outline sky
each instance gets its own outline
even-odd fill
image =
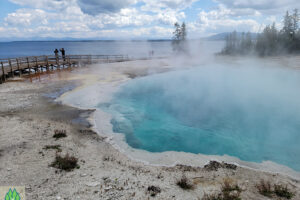
[[[175,22],[185,22],[187,25],[188,37],[194,39],[208,36],[224,32],[230,32],[236,30],[240,32],[261,32],[264,26],[275,22],[279,29],[282,23],[282,17],[288,9],[291,11],[296,8],[300,8],[300,0],[0,0],[0,39],[5,41],[29,39],[48,38],[53,38],[62,39],[66,38],[87,39],[167,39],[172,38],[173,26]]]

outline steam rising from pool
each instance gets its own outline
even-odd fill
[[[113,114],[112,121],[114,132],[125,134],[127,143],[134,148],[146,150],[152,152],[179,151],[212,155],[226,155],[234,156],[246,161],[260,162],[270,160],[290,167],[300,172],[300,72],[289,69],[261,67],[231,67],[220,65],[211,65],[182,71],[177,71],[140,78],[130,81],[117,92],[111,104],[98,105]]]

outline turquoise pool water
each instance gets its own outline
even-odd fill
[[[260,162],[269,160],[281,164],[286,165],[298,171],[300,170],[300,73],[295,70],[268,68],[245,68],[214,66],[209,66],[189,70],[165,73],[141,78],[133,80],[124,85],[109,104],[99,105],[102,109],[105,109],[113,115],[112,121],[114,132],[125,134],[127,143],[134,148],[146,150],[152,152],[179,151],[212,155],[226,155],[234,156],[246,161]]]

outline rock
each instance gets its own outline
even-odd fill
[[[181,170],[186,171],[194,171],[195,172],[201,168],[199,167],[194,167],[186,165],[177,164],[176,167],[177,167]]]
[[[240,187],[242,191],[245,191],[247,189],[246,186],[244,186],[244,185]]]
[[[224,168],[235,170],[236,170],[237,166],[233,164],[225,163],[223,162],[222,164]]]
[[[210,161],[209,164],[205,165],[204,168],[205,169],[209,171],[216,171],[220,168],[230,169],[235,170],[237,169],[237,166],[236,165],[223,162],[222,163],[215,161]]]
[[[235,197],[239,196],[239,192],[235,190],[229,193],[231,194],[231,195]]]
[[[108,187],[104,188],[104,191],[107,192],[113,188],[111,187]]]
[[[84,184],[89,187],[95,187],[101,184],[99,183],[101,182],[91,182]]]
[[[210,161],[209,164],[205,165],[204,168],[205,169],[209,171],[216,171],[223,166],[222,165],[222,164],[216,161]]]
[[[154,197],[159,193],[161,192],[161,191],[160,187],[156,186],[149,186],[147,189],[147,190],[150,194],[153,198]]]
[[[84,173],[84,174],[79,175],[82,177],[86,177],[88,175]]]
[[[61,200],[62,199],[59,195],[58,197],[57,195],[56,200]]]

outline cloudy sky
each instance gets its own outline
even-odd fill
[[[258,32],[262,30],[262,27],[274,21],[280,26],[282,17],[286,10],[291,10],[295,8],[300,8],[300,0],[0,0],[0,39],[5,40],[12,40],[36,38],[64,38],[109,39],[163,39],[172,37],[173,25],[176,21],[187,23],[189,38],[197,38],[223,32],[234,31],[232,30]]]

